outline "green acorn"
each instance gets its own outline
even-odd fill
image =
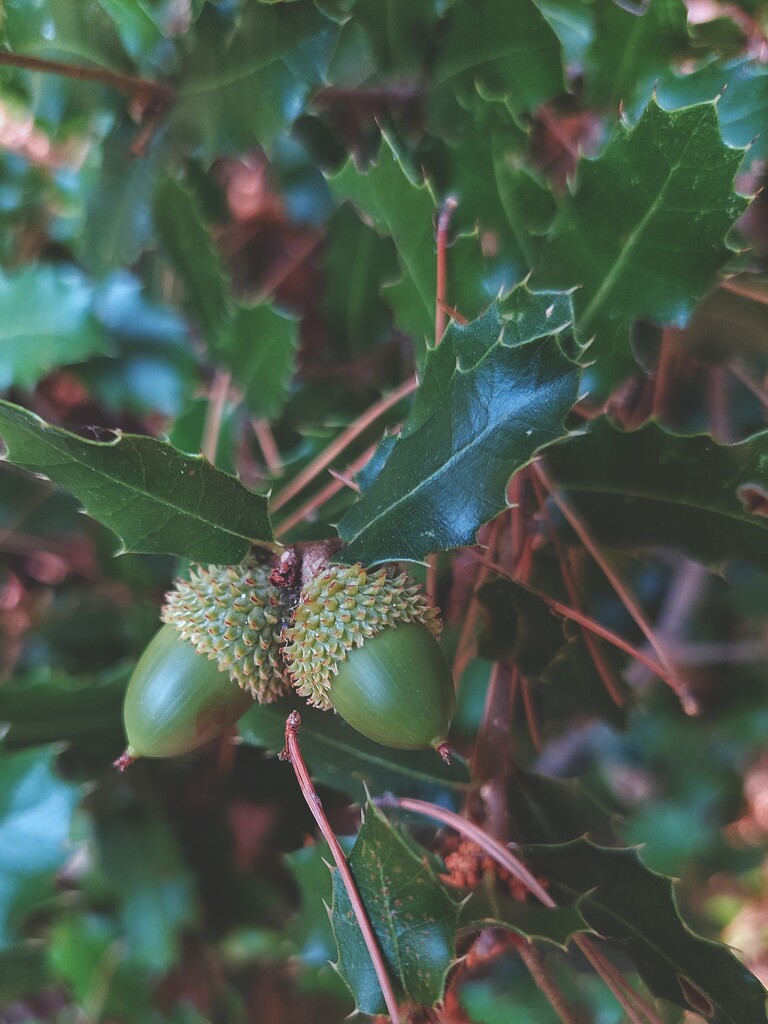
[[[124,701],[124,718],[129,747],[117,764],[122,769],[139,756],[162,757],[175,756],[201,747],[229,728],[256,700],[264,704],[276,699],[290,684],[280,652],[283,608],[279,590],[269,581],[269,568],[250,559],[237,566],[197,568],[187,580],[179,580],[167,597],[161,614],[165,624],[147,647],[133,673]]]
[[[430,606],[417,583],[405,574],[394,576],[386,569],[368,571],[361,565],[345,566],[329,565],[304,584],[291,626],[285,630],[285,655],[296,690],[312,704],[323,709],[335,708],[353,727],[367,737],[388,746],[405,749],[436,748],[444,754],[447,748],[446,737],[455,704],[452,674],[436,638],[440,631],[439,612]]]
[[[259,703],[269,703],[288,690],[290,685],[281,655],[281,633],[284,610],[281,593],[270,581],[270,568],[253,560],[248,560],[239,565],[199,567],[190,574],[189,580],[179,580],[167,596],[162,612],[162,621],[175,627],[183,638],[191,643],[199,654],[215,660],[220,669],[242,688],[248,688]]]

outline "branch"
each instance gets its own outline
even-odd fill
[[[294,709],[287,718],[285,731],[286,747],[279,757],[283,760],[288,760],[292,765],[304,798],[330,849],[348,895],[365,942],[390,1016],[393,1024],[399,1024],[401,1020],[397,1003],[379,945],[353,877],[341,847],[324,813],[320,799],[315,790],[302,756],[298,741],[298,732],[301,721],[300,714]]]

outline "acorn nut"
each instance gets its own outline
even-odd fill
[[[135,668],[124,700],[124,720],[129,747],[116,764],[123,769],[139,756],[172,757],[197,749],[226,731],[256,701],[268,704],[290,687],[280,651],[283,608],[279,592],[269,581],[269,569],[251,559],[237,566],[198,567],[187,580],[179,580],[168,595],[161,614],[165,624],[148,645]]]
[[[436,638],[441,629],[437,610],[429,606],[418,584],[405,573],[394,576],[388,569],[367,570],[361,565],[346,566],[334,564],[323,569],[303,586],[292,624],[286,629],[284,654],[296,689],[309,703],[324,709],[334,707],[349,724],[366,737],[387,746],[405,749],[436,748],[446,757],[446,738],[455,703],[452,673]]]

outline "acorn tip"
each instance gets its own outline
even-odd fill
[[[118,769],[118,771],[122,773],[136,761],[135,751],[133,751],[131,747],[128,747],[120,757],[113,762],[113,766]]]
[[[444,741],[435,747],[436,750],[446,765],[451,765],[452,761],[452,749],[450,745],[447,741]]]

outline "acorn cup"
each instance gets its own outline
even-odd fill
[[[250,558],[239,565],[200,567],[186,580],[179,580],[167,597],[161,614],[165,624],[147,646],[135,668],[124,699],[124,722],[129,746],[116,765],[123,770],[138,757],[172,757],[195,750],[221,735],[245,713],[254,701],[268,704],[290,688],[280,649],[282,621],[286,613],[279,590],[269,581],[269,569]]]
[[[404,573],[394,576],[387,569],[367,570],[361,565],[346,566],[334,564],[324,567],[304,585],[290,625],[285,631],[284,657],[297,692],[308,698],[308,703],[327,710],[332,707],[359,733],[383,745],[404,749],[436,748],[446,760],[450,754],[447,735],[455,704],[454,686],[451,670],[436,638],[441,628],[437,610],[429,606],[418,584]]]

